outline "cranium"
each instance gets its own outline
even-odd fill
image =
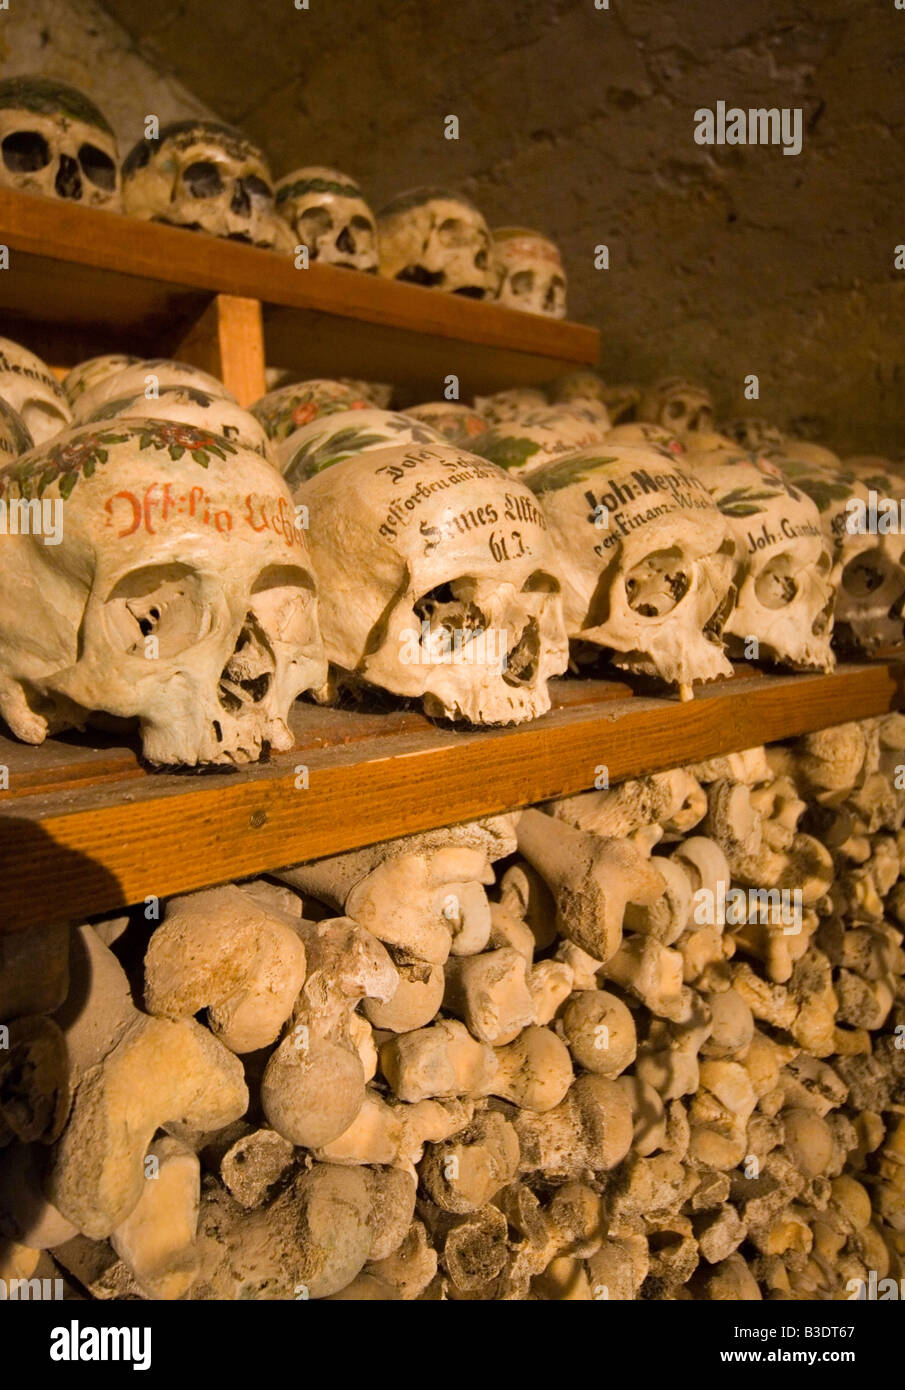
[[[479,299],[492,295],[496,277],[492,262],[490,233],[480,212],[466,198],[435,188],[419,188],[399,196],[384,208],[377,216],[380,274],[386,277]]]
[[[548,517],[554,542],[558,545],[564,581],[564,609],[569,636],[580,643],[611,649],[616,666],[678,684],[681,698],[690,698],[692,682],[732,673],[720,639],[731,592],[734,544],[727,524],[698,478],[666,451],[635,445],[613,445],[607,440],[538,469],[529,479]]]
[[[550,400],[555,403],[583,403],[590,400],[602,402],[612,422],[616,424],[637,407],[641,394],[639,388],[629,385],[608,386],[597,372],[591,369],[584,369],[565,374],[555,379],[550,385]]]
[[[819,512],[824,531],[834,547],[838,585],[835,604],[835,638],[869,653],[880,647],[898,645],[905,639],[903,612],[905,597],[905,566],[902,561],[905,544],[898,531],[884,532],[858,528],[858,518],[868,518],[872,500],[876,509],[881,498],[893,500],[897,515],[904,484],[878,472],[861,480],[848,471],[824,471],[801,461],[781,460],[777,463],[787,480],[811,499]]]
[[[436,431],[407,415],[375,409],[332,413],[300,428],[275,447],[275,462],[292,491],[308,478],[344,459],[358,454],[405,443],[442,443],[444,438]]]
[[[34,447],[34,441],[20,414],[0,397],[0,469]]]
[[[210,397],[236,403],[233,395],[223,383],[211,375],[189,364],[169,359],[138,359],[135,363],[116,372],[105,375],[81,393],[74,406],[74,417],[80,423],[93,417],[96,411],[111,402],[144,394],[149,400],[168,390],[191,388],[203,392]]]
[[[275,211],[272,178],[263,152],[236,129],[210,121],[194,119],[165,126],[157,138],[140,140],[123,163],[123,207],[128,214],[266,247],[290,250],[292,235]]]
[[[566,316],[566,277],[558,247],[541,233],[527,229],[506,227],[493,229],[493,254],[498,277],[497,298],[500,303],[512,308],[560,319]]]
[[[708,391],[679,377],[672,377],[661,380],[643,394],[638,410],[638,419],[661,424],[680,435],[691,432],[712,430],[715,406]]]
[[[729,422],[724,428],[725,435],[733,440],[746,451],[766,457],[773,457],[783,452],[786,441],[784,433],[776,426],[761,417],[744,417]]]
[[[343,671],[398,695],[422,699],[427,714],[479,724],[512,724],[531,718],[549,709],[548,678],[565,670],[568,654],[556,566],[544,515],[529,490],[488,463],[447,444],[387,448],[347,459],[309,480],[293,493],[309,510],[309,537],[316,571],[330,582],[322,597],[321,620],[329,659]]]
[[[13,77],[0,82],[0,184],[42,194],[81,201],[87,205],[117,211],[121,207],[119,161],[114,134],[101,112],[85,95],[66,84],[41,76]]]
[[[257,418],[273,441],[280,442],[298,429],[325,415],[357,409],[365,410],[373,408],[370,400],[358,394],[353,384],[325,379],[313,379],[277,388],[261,398],[251,406],[251,413]]]
[[[106,354],[80,362],[67,373],[62,384],[65,393],[73,408],[82,395],[108,378],[142,361],[140,357],[124,354]]]
[[[307,247],[310,260],[376,274],[378,266],[375,218],[357,185],[344,174],[328,167],[308,166],[294,171],[278,181],[275,192],[277,210],[292,229],[299,242]]]
[[[678,459],[687,453],[685,444],[667,428],[661,425],[645,421],[633,421],[615,426],[606,437],[607,444],[637,444],[642,446],[649,445],[668,452]]]
[[[0,337],[0,398],[13,408],[21,418],[36,444],[40,444],[56,435],[71,423],[72,414],[64,391],[47,366],[40,358],[12,340]]]
[[[508,424],[497,425],[478,438],[474,445],[474,451],[515,475],[525,473],[556,458],[601,441],[607,436],[610,426],[605,408],[598,402],[570,405],[548,406],[541,410],[527,414]]]
[[[485,397],[476,396],[473,403],[476,411],[492,425],[507,423],[539,410],[546,409],[549,404],[546,393],[538,388],[526,387],[517,387],[501,391]]]
[[[315,587],[304,537],[296,526],[290,494],[276,471],[260,457],[220,437],[185,426],[153,421],[115,420],[104,426],[83,426],[26,455],[0,475],[0,495],[9,508],[27,498],[35,512],[63,510],[60,543],[46,545],[47,534],[8,534],[0,577],[0,712],[18,738],[37,744],[54,730],[82,725],[93,711],[139,721],[145,757],[157,764],[241,763],[256,759],[267,742],[280,750],[293,745],[286,718],[297,694],[324,685],[326,667],[318,628]]]
[[[143,393],[126,395],[99,406],[87,419],[91,423],[119,419],[151,419],[190,425],[202,431],[219,435],[245,449],[249,449],[272,463],[272,445],[262,426],[256,418],[233,401],[216,396],[195,386],[167,387],[150,399]]]
[[[450,442],[469,449],[475,439],[486,432],[488,425],[485,419],[473,408],[455,402],[439,401],[426,403],[407,408],[405,413],[429,426]]]
[[[826,537],[814,501],[783,478],[778,466],[762,458],[720,450],[713,453],[696,452],[689,464],[706,485],[734,533],[737,547],[736,602],[724,630],[734,640],[729,649],[743,653],[751,637],[757,640],[759,656],[798,669],[832,670],[835,664],[830,645],[833,625],[833,605],[836,583],[832,545]]]

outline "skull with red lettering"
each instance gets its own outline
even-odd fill
[[[328,656],[348,684],[368,684],[421,701],[428,715],[478,724],[515,724],[549,710],[548,679],[564,671],[568,658],[557,565],[544,515],[529,489],[497,467],[450,444],[409,444],[363,453],[335,464],[295,488],[294,499],[309,510],[309,539],[316,572],[322,580],[321,621]]]
[[[267,744],[279,750],[293,746],[287,719],[296,695],[325,685],[326,666],[318,624],[315,584],[307,548],[288,489],[271,465],[252,451],[207,430],[156,420],[115,419],[69,431],[42,448],[32,450],[0,473],[0,494],[9,533],[0,539],[0,713],[17,737],[36,744],[56,730],[83,726],[97,712],[139,722],[144,756],[153,764],[186,765],[254,762]]]

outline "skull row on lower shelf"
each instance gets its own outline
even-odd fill
[[[0,937],[0,1020],[9,1035],[0,1066],[0,1278],[59,1278],[62,1296],[104,1299],[579,1300],[834,1299],[884,1297],[905,1278],[905,795],[894,774],[905,753],[905,717],[895,715],[820,731],[788,746],[757,747],[532,809],[427,832],[168,900],[150,922],[144,905],[116,917]]]
[[[493,298],[512,308],[556,318],[566,316],[566,278],[557,246],[547,237],[530,229],[505,227],[491,233],[482,215],[468,198],[442,189],[422,188],[402,194],[375,217],[354,180],[336,169],[315,164],[293,169],[275,184],[263,151],[239,131],[215,121],[197,118],[169,124],[137,141],[120,168],[114,132],[93,102],[69,85],[43,77],[16,77],[0,82],[0,184],[68,200],[295,255],[304,247],[308,260],[387,277],[474,298]]]
[[[447,402],[391,412],[384,387],[356,381],[310,380],[277,387],[246,412],[217,379],[181,362],[113,356],[80,364],[60,384],[41,360],[9,340],[0,340],[0,525],[0,714],[16,736],[31,743],[94,719],[138,722],[144,755],[154,765],[243,763],[294,745],[288,717],[295,698],[366,700],[374,690],[419,703],[429,717],[474,725],[510,725],[550,710],[550,679],[572,670],[600,670],[603,656],[620,670],[665,682],[690,699],[693,683],[731,674],[730,658],[760,659],[793,670],[830,671],[834,664],[833,634],[863,652],[902,638],[905,572],[895,536],[850,532],[844,522],[852,503],[867,508],[867,484],[852,473],[823,471],[788,444],[778,461],[747,453],[733,441],[700,429],[675,437],[658,420],[611,424],[604,400],[589,393],[521,411],[510,393],[508,423]],[[904,486],[886,477],[885,490],[899,496]]]

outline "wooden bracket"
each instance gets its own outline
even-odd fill
[[[196,322],[179,343],[173,355],[221,379],[243,407],[248,407],[266,392],[263,328],[261,302],[255,299],[217,293],[212,299]]]

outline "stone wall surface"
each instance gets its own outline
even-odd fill
[[[756,413],[849,452],[903,452],[905,273],[894,268],[895,246],[905,242],[905,13],[889,0],[611,0],[608,10],[580,0],[310,0],[307,11],[282,0],[103,0],[109,23],[85,0],[12,0],[0,34],[28,33],[27,52],[6,49],[0,71],[45,67],[93,91],[121,131],[149,110],[165,118],[208,107],[261,141],[278,175],[305,161],[334,163],[359,178],[375,207],[402,189],[423,182],[452,184],[473,196],[492,224],[536,224],[561,242],[570,274],[570,314],[602,328],[601,367],[609,381],[640,380],[680,371],[709,384],[723,414]],[[694,111],[720,100],[731,105],[802,108],[805,127],[802,153],[785,157],[779,147],[702,147],[693,142]],[[759,375],[760,400],[746,403],[742,385],[748,373]],[[443,139],[444,116],[459,117],[460,140]],[[594,247],[609,246],[610,270],[594,270]]]

